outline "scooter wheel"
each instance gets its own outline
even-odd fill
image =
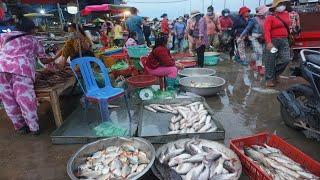
[[[298,130],[302,130],[304,129],[295,125],[295,124],[297,121],[292,117],[290,115],[287,111],[285,107],[282,104],[281,107],[281,115],[284,122],[288,127]]]

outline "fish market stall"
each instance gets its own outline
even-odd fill
[[[187,99],[176,99],[154,100],[147,101],[143,102],[141,109],[141,114],[138,127],[138,136],[147,139],[153,143],[165,143],[179,139],[197,136],[204,139],[217,140],[224,140],[225,134],[224,129],[220,123],[212,118],[213,116],[213,111],[208,105],[203,98],[189,98]]]
[[[37,71],[36,75],[35,90],[37,98],[39,102],[49,102],[51,105],[55,121],[56,126],[58,127],[62,125],[63,121],[60,104],[59,98],[67,89],[72,87],[74,86],[76,81],[74,77],[72,72],[69,70],[65,70],[67,71],[63,71],[52,73],[54,72]]]

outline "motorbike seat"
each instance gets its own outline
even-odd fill
[[[307,61],[317,65],[320,66],[320,54],[308,54],[310,55],[306,55],[306,59]]]

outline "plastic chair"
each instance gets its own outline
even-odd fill
[[[149,74],[146,68],[145,68],[147,60],[147,56],[142,56],[140,59],[140,64],[142,67],[144,71],[144,74]],[[163,76],[157,76],[159,79],[160,90],[163,91],[165,91],[166,88],[165,83],[165,77]]]
[[[84,101],[85,100],[84,106],[85,110],[85,116],[86,116],[89,100],[95,101],[99,103],[100,113],[102,121],[105,122],[109,120],[108,101],[110,101],[121,96],[124,96],[125,101],[127,109],[129,120],[129,135],[131,135],[132,120],[129,107],[127,98],[123,88],[115,88],[111,85],[107,69],[100,59],[92,57],[81,57],[83,58],[78,58],[71,61],[70,66],[76,77],[79,82],[80,82],[76,72],[74,68],[79,67],[83,80],[84,86],[80,83],[81,88],[85,95]],[[104,83],[105,87],[100,88],[97,84],[91,65],[93,63],[98,65],[103,75],[104,79]]]

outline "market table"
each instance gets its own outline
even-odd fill
[[[71,77],[67,79],[66,82],[60,83],[57,84],[51,87],[40,88],[36,88],[35,90],[37,98],[38,98],[39,102],[49,102],[51,105],[54,116],[56,126],[58,127],[62,125],[63,121],[61,111],[59,98],[68,88],[73,87],[76,81],[74,77]]]

